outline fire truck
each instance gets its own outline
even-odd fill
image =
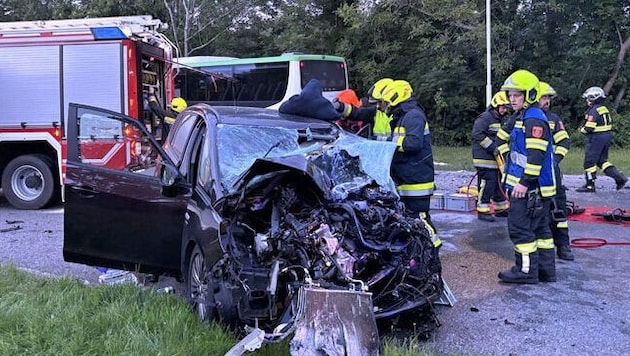
[[[0,22],[0,98],[2,105],[0,112],[0,188],[10,204],[19,209],[38,209],[63,200],[63,189],[66,153],[65,139],[68,104],[78,103],[105,108],[143,121],[147,128],[159,138],[159,120],[151,112],[147,104],[149,90],[152,86],[162,104],[172,99],[174,89],[172,67],[174,46],[161,32],[167,25],[149,16],[126,16],[84,19],[11,22]],[[96,127],[82,139],[94,142],[90,149],[82,153],[83,159],[97,165],[108,166],[127,164],[137,155],[139,149],[120,139],[105,140],[97,134],[104,129]]]

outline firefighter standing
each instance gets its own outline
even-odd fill
[[[170,107],[165,109],[161,104],[159,100],[156,96],[153,87],[149,87],[149,105],[153,113],[160,118],[162,128],[162,132],[161,136],[162,140],[166,139],[171,125],[174,123],[177,116],[181,111],[187,108],[187,104],[185,100],[180,97],[176,97],[171,100]]]
[[[549,214],[550,198],[556,194],[554,175],[553,150],[552,138],[547,118],[538,105],[539,79],[527,70],[518,70],[507,78],[501,89],[507,91],[512,107],[516,114],[513,128],[510,133],[510,148],[503,179],[504,186],[510,194],[510,205],[508,217],[508,231],[515,248],[515,266],[498,274],[498,278],[505,283],[533,284],[540,282],[556,282],[555,260],[553,240],[549,224]]]
[[[397,144],[398,148],[393,157],[391,167],[391,175],[397,186],[397,189],[402,201],[405,205],[409,216],[418,217],[422,219],[434,240],[436,247],[441,243],[435,236],[436,231],[430,216],[430,200],[434,190],[434,167],[429,126],[423,110],[412,96],[412,89],[408,81],[396,80],[384,88],[381,94],[385,113],[392,116],[390,124],[392,134],[391,141]]]
[[[570,139],[562,120],[558,115],[550,110],[551,99],[556,96],[556,91],[548,83],[540,81],[539,86],[539,105],[544,112],[548,119],[554,145],[554,160],[555,164],[554,168],[556,183],[556,195],[552,201],[550,220],[550,225],[558,258],[571,261],[575,259],[571,250],[570,245],[566,205],[566,189],[562,183],[562,175],[559,164],[567,154],[570,147]]]
[[[500,186],[500,174],[498,164],[495,155],[497,146],[495,142],[497,133],[501,126],[501,119],[508,113],[508,106],[510,103],[505,92],[501,91],[492,96],[491,103],[483,113],[478,116],[475,120],[472,131],[472,150],[473,164],[477,172],[478,193],[477,206],[478,219],[486,221],[493,222],[497,219],[491,213],[490,207],[491,199],[494,203],[494,209],[497,216],[507,216],[508,203]]]
[[[595,183],[597,167],[601,168],[605,174],[615,180],[617,190],[622,189],[625,185],[628,179],[620,172],[616,168],[612,163],[608,161],[608,153],[611,143],[612,120],[608,108],[602,104],[606,96],[602,88],[598,87],[590,87],[584,92],[582,96],[586,101],[589,107],[586,113],[583,123],[579,128],[579,132],[587,135],[587,142],[585,150],[584,165],[586,184],[582,187],[577,189],[578,192],[595,192]]]

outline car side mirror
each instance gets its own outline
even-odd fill
[[[162,186],[162,195],[169,197],[173,197],[177,195],[178,190],[176,184],[179,179],[180,179],[180,175],[176,167],[172,165],[167,163],[163,163],[160,175],[160,178]]]

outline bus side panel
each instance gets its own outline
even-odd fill
[[[49,126],[54,122],[61,122],[60,111],[60,50],[58,45],[22,47],[18,46],[0,47],[0,82],[3,106],[1,111],[0,124],[5,125],[15,125],[24,122],[30,125],[45,124]]]
[[[91,43],[89,44],[67,45],[63,46],[64,96],[63,110],[66,111],[70,102],[79,103],[99,107],[126,114],[126,103],[127,93],[123,84],[123,46],[119,43]]]

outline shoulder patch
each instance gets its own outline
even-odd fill
[[[544,131],[542,126],[537,126],[537,125],[532,127],[532,136],[536,138],[541,138],[543,134],[543,130]]]

